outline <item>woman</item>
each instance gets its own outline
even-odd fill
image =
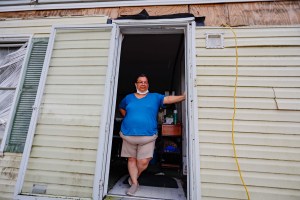
[[[156,93],[149,93],[148,89],[149,85],[147,75],[142,74],[137,77],[135,85],[136,87],[136,93],[129,94],[122,100],[119,106],[119,109],[124,118],[122,122],[120,134],[123,140],[121,156],[128,158],[128,169],[130,177],[128,181],[131,186],[127,193],[129,195],[134,195],[138,189],[139,185],[137,179],[147,167],[153,155],[155,145],[155,141],[157,137],[157,117],[160,106],[161,108],[165,104],[173,104],[185,100],[185,95],[175,96],[166,96]]]

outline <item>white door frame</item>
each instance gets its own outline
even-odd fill
[[[120,30],[117,36],[118,40],[118,49],[116,57],[118,58],[117,65],[113,65],[117,69],[112,69],[117,75],[112,76],[110,80],[115,82],[113,90],[110,97],[111,101],[104,105],[106,109],[110,106],[110,115],[107,115],[106,125],[100,127],[105,127],[106,133],[101,135],[107,137],[102,139],[104,146],[100,146],[102,152],[106,152],[101,160],[101,161],[107,165],[103,168],[102,175],[99,179],[100,180],[99,187],[101,191],[99,198],[100,199],[107,195],[108,178],[110,166],[109,162],[110,160],[110,150],[112,147],[112,136],[113,132],[112,128],[113,122],[113,113],[115,109],[115,101],[117,89],[119,66],[121,43],[122,34],[128,34],[133,33],[137,34],[148,33],[150,27],[155,29],[149,31],[152,33],[176,33],[176,29],[180,31],[184,30],[185,37],[186,59],[185,65],[186,75],[186,86],[187,96],[186,105],[188,117],[186,118],[187,122],[186,133],[191,133],[186,135],[187,139],[188,165],[188,199],[195,200],[201,200],[200,173],[199,144],[198,133],[197,92],[196,94],[197,89],[195,84],[196,78],[196,65],[195,42],[195,25],[194,18],[182,18],[178,19],[170,19],[148,20],[114,20],[113,23],[117,25]]]

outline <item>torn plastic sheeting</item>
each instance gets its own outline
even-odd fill
[[[22,66],[23,62],[26,52],[27,43],[21,47],[21,48],[16,51],[6,55],[2,61],[0,61],[0,88],[11,88],[11,90],[4,89],[0,89],[0,139],[4,137],[3,136],[12,104],[15,92],[15,88],[17,87]]]

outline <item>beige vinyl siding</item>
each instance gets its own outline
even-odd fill
[[[74,16],[70,17],[55,17],[23,19],[8,19],[0,21],[0,36],[9,36],[14,37],[15,35],[26,34],[33,34],[33,37],[49,37],[52,25],[62,24],[63,25],[87,25],[89,24],[94,25],[106,23],[107,17],[103,16]],[[4,157],[0,157],[0,199],[7,200],[13,199],[13,196],[16,180],[18,173],[21,155],[19,154],[4,153]],[[95,104],[98,102],[102,102],[103,98],[101,95],[87,96],[73,94],[65,95],[53,93],[44,95],[44,99],[45,103],[53,104],[54,103],[60,104],[64,102],[68,102],[68,104],[82,104],[83,102],[89,104]],[[86,75],[96,75],[100,76],[106,73],[106,67],[100,68],[96,66],[85,66],[84,70],[81,66],[76,66],[71,69],[67,67],[56,68],[54,72],[51,67],[49,72],[58,75],[66,75],[71,72],[75,75],[85,74]],[[68,129],[64,126],[60,127],[49,127],[49,125],[40,125],[37,130],[43,134],[56,135],[58,130],[63,130],[65,136],[70,135],[82,135],[82,129],[77,127]],[[80,55],[93,56],[98,55],[102,56],[107,55],[108,51],[107,49],[98,48],[93,51],[87,51],[84,49],[69,49],[70,56],[79,57]],[[94,126],[89,128],[85,128],[84,131],[88,137],[97,137],[96,129]],[[62,49],[60,50],[54,51],[54,53],[61,55]],[[94,88],[91,87],[82,92],[87,93]],[[91,153],[88,153],[90,158]],[[41,151],[40,154],[45,151]]]
[[[239,59],[239,73],[236,103],[235,138],[236,147],[241,169],[250,194],[251,199],[270,200],[282,199],[291,200],[300,199],[300,87],[300,27],[272,27],[266,28],[258,27],[256,28],[234,28],[237,35]],[[233,33],[228,28],[197,28],[196,33],[198,115],[200,159],[202,200],[218,199],[247,199],[245,191],[241,183],[233,155],[231,132],[231,120],[233,112],[233,100],[235,73],[235,50]],[[205,49],[205,33],[224,33],[224,49]]]
[[[104,30],[96,29],[86,30],[82,29],[74,30],[62,30],[58,29],[55,40],[44,92],[40,112],[28,165],[22,190],[22,194],[32,193],[33,185],[47,185],[46,195],[63,196],[85,198],[92,198],[93,185],[96,161],[102,106],[103,106],[108,58],[111,33],[110,29]]]
[[[107,17],[103,16],[73,16],[71,17],[45,17],[41,18],[23,19],[7,19],[3,21],[0,21],[0,30],[1,30],[0,34],[3,35],[27,34],[34,34],[34,37],[49,37],[51,30],[52,25],[77,25],[81,24],[85,25],[98,24],[102,24],[106,23]]]
[[[12,200],[15,186],[17,178],[22,154],[16,153],[6,153],[4,157],[0,157],[0,199],[3,200]]]

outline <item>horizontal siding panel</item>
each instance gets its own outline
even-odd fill
[[[221,198],[226,197],[224,198],[243,199],[247,199],[247,197],[244,189],[242,185],[231,185],[225,184],[207,183],[203,183],[202,186],[203,190],[202,191],[202,195],[205,196],[213,196]],[[296,190],[281,189],[273,188],[257,187],[249,186],[248,188],[250,195],[251,199],[275,200],[281,200],[285,199],[292,200],[298,200],[300,196],[300,192]]]
[[[50,63],[51,67],[56,66],[62,67],[67,66],[83,66],[87,65],[92,66],[107,66],[108,64],[108,58],[106,57],[83,57],[79,58],[53,58]]]
[[[23,19],[16,19],[1,21],[0,27],[1,31],[1,34],[6,35],[19,33],[17,34],[35,34],[35,37],[48,37],[51,31],[52,24],[53,25],[57,25],[61,24],[66,25],[73,25],[77,24],[78,25],[95,24],[99,25],[100,24],[106,24],[107,18],[106,16],[87,16],[81,17],[74,16],[70,17],[45,17],[41,18]]]
[[[100,118],[99,116],[95,116],[81,115],[82,116],[74,115],[68,115],[50,114],[42,114],[38,122],[40,124],[64,125],[91,126],[99,126],[100,124]]]
[[[7,168],[19,168],[20,162],[21,162],[22,154],[18,153],[5,153],[3,157],[0,157],[0,167]]]
[[[246,172],[244,171],[243,175],[244,179],[247,184],[247,186],[268,187],[280,188],[287,189],[296,189],[300,188],[300,176],[294,175],[276,174],[264,173],[250,172]],[[241,181],[238,173],[236,171],[218,170],[205,169],[201,170],[201,179],[203,182],[233,184],[240,184]]]
[[[73,126],[55,125],[56,126],[48,125],[44,125],[40,124],[36,129],[36,134],[41,135],[58,136],[77,137],[94,138],[98,137],[99,133],[99,128],[97,127],[91,127],[77,126]]]
[[[260,121],[281,122],[300,122],[300,112],[289,111],[285,110],[257,110],[241,109],[237,109],[235,119],[238,120]],[[199,108],[198,111],[198,115],[201,120],[201,118],[208,119],[232,119],[233,111],[233,109],[215,108]]]
[[[52,57],[55,58],[64,58],[70,57],[68,58],[86,57],[93,57],[100,56],[100,57],[104,56],[108,56],[109,52],[109,49],[68,49],[67,51],[64,49],[57,49],[53,52]]]
[[[280,160],[267,160],[255,158],[256,159],[242,158],[238,158],[239,163],[241,167],[242,171],[253,172],[265,173],[286,174],[292,175],[297,174],[295,175],[300,175],[300,163],[296,161],[290,161],[288,162]],[[206,156],[204,155],[200,157],[200,161],[201,169],[230,170],[236,171],[237,167],[234,158],[230,157],[213,156]]]
[[[97,116],[99,117],[102,109],[101,106],[91,105],[71,105],[67,103],[69,102],[64,102],[66,103],[61,105],[53,104],[44,104],[41,110],[42,110],[41,113],[49,114],[53,114],[72,115],[82,115]]]
[[[300,98],[298,99],[276,99],[278,106],[279,109],[292,110],[298,110],[299,112],[300,108]]]
[[[282,38],[278,37],[276,38],[238,38],[237,43],[238,47],[249,47],[270,46],[268,47],[275,46],[293,46],[297,45],[298,46],[300,45],[300,41],[298,37]],[[235,40],[232,38],[225,38],[224,41],[224,47],[226,48],[231,47],[235,47]],[[206,48],[206,41],[204,40],[197,40],[196,43],[196,47],[199,48]]]
[[[246,109],[277,109],[277,105],[275,100],[273,99],[259,98],[236,98],[236,108]],[[233,108],[233,97],[199,97],[198,100],[198,107],[203,108],[201,107],[221,108]]]
[[[3,28],[9,27],[13,28],[13,27],[17,28],[36,27],[40,27],[47,26],[52,27],[53,24],[57,25],[61,25],[70,24],[68,25],[77,24],[100,24],[98,23],[106,24],[107,17],[105,16],[91,16],[81,17],[74,16],[70,17],[50,17],[34,18],[30,19],[14,20],[15,19],[10,20],[6,20],[1,22],[0,27]]]
[[[1,200],[9,200],[13,199],[13,193],[12,193],[5,192],[1,193]]]
[[[291,98],[289,99],[295,98],[300,99],[300,88],[274,88],[275,93],[277,98],[283,99],[284,98]]]
[[[55,159],[84,161],[94,161],[97,153],[96,149],[92,150],[86,149],[82,149],[75,147],[78,149],[72,148],[73,149],[68,149],[56,147],[46,147],[46,145],[41,147],[38,146],[33,149],[31,153],[31,157],[37,158],[42,157],[40,158]],[[52,142],[54,140],[50,138],[52,137],[49,137]],[[85,141],[84,141],[84,143],[89,143]],[[63,141],[65,141],[64,138],[63,136]],[[92,139],[96,140],[95,138]],[[92,146],[94,145],[93,143]],[[84,145],[79,145],[82,146]]]
[[[85,149],[92,150],[96,150],[97,148],[98,140],[95,138],[72,137],[60,136],[54,136],[40,135],[36,135],[34,140],[33,145],[39,147],[49,147],[66,148],[66,151],[68,151],[67,147],[68,148],[75,149],[81,150]]]
[[[60,94],[67,95],[65,94],[80,95],[85,95],[89,94],[94,95],[104,94],[104,85],[46,85],[44,93],[49,94]]]
[[[270,47],[250,47],[246,48],[240,47],[242,48],[238,48],[238,53],[239,57],[254,57],[252,56],[259,57],[264,57],[279,56],[281,57],[286,56],[290,57],[291,56],[300,56],[300,47],[282,47],[278,48]],[[212,49],[200,48],[196,49],[196,56],[199,57],[203,56],[208,57],[222,57],[227,56],[231,57],[236,55],[236,51],[235,47],[231,48],[217,49]]]
[[[260,27],[252,28],[254,27],[246,28],[248,27],[243,28],[235,27],[234,30],[238,38],[260,38],[281,37],[297,37],[300,35],[300,31],[298,27],[272,27],[268,28],[266,27],[258,28]],[[224,34],[224,38],[233,38],[234,36],[232,32],[229,28],[219,28],[197,27],[196,32],[196,38],[199,39],[203,39],[206,37],[206,33],[220,33]]]
[[[28,170],[27,176],[26,178],[29,182],[40,183],[47,182],[51,184],[55,184],[56,180],[60,180],[60,183],[67,184],[67,185],[82,186],[93,187],[92,182],[93,184],[93,176],[88,174],[76,174],[72,173],[60,172],[55,173],[50,171],[40,171]]]
[[[60,160],[51,159],[37,158],[30,158],[28,165],[28,169],[35,170],[38,174],[41,168],[43,172],[44,171],[63,172],[73,173],[94,175],[95,169],[95,162],[84,162],[80,161]]]
[[[265,57],[239,57],[238,60],[238,65],[241,66],[259,66],[257,67],[264,66],[274,67],[279,66],[291,66],[289,67],[295,66],[299,66],[300,61],[300,57],[290,56],[288,56],[283,57],[271,57],[273,58]],[[197,66],[230,66],[235,67],[236,63],[236,58],[234,57],[214,57],[213,59],[210,57],[198,57],[196,58],[197,62]],[[300,44],[300,39],[299,42]]]
[[[241,87],[282,87],[280,88],[287,87],[295,87],[299,88],[300,86],[300,79],[295,77],[288,77],[290,78],[282,77],[264,77],[263,79],[260,77],[239,77],[238,80],[238,86]],[[233,86],[234,84],[235,77],[234,76],[230,77],[210,76],[201,76],[197,78],[197,84],[200,86],[211,86],[209,85],[218,86]]]
[[[48,75],[46,84],[51,85],[58,85],[56,84],[63,85],[79,85],[77,84],[84,85],[97,85],[105,83],[105,78],[107,77],[99,76],[50,76]]]
[[[19,169],[11,166],[7,167],[2,167],[1,165],[0,169],[1,173],[0,174],[0,185],[3,184],[2,180],[9,181],[16,181],[18,174]],[[1,164],[2,166],[2,163]]]
[[[13,199],[14,190],[16,185],[17,175],[18,177],[20,163],[22,156],[22,154],[18,153],[13,153],[5,152],[3,156],[0,156],[0,199],[3,200],[9,200]]]
[[[85,187],[80,187],[56,184],[47,184],[47,191],[46,189],[47,195],[62,196],[72,197],[77,196],[84,197],[86,198],[91,197],[92,189],[93,188]],[[22,189],[22,193],[32,193],[33,184],[35,184],[35,182],[25,182]],[[45,185],[43,182],[41,185]]]
[[[57,42],[55,43],[53,48],[56,49],[98,49],[102,47],[103,49],[107,49],[107,48],[109,45],[110,41],[108,40],[96,40],[98,41],[90,40],[86,40],[88,41],[82,40],[83,41],[79,40],[81,41],[65,41]]]
[[[2,192],[8,193],[12,193],[14,192],[14,188],[16,183],[16,181],[12,180],[0,179],[1,180],[0,183],[0,187],[1,185],[0,190],[2,196]]]
[[[36,33],[43,34],[39,36],[45,37],[49,37],[49,35],[51,31],[51,27],[45,26],[47,27],[26,27],[20,28],[22,27],[17,27],[9,28],[11,27],[1,29],[1,34],[6,35],[19,33],[17,34],[31,34]],[[19,24],[21,24],[24,22],[20,22],[19,20]]]
[[[268,67],[241,67],[238,69],[238,73],[239,77],[244,76],[266,77],[291,77],[300,76],[300,67],[276,67],[272,68]],[[236,67],[220,67],[211,66],[207,67],[198,67],[197,70],[197,74],[203,76],[203,75],[208,76],[231,76],[235,75],[236,71]]]
[[[110,40],[111,36],[111,33],[106,31],[96,30],[88,30],[90,31],[84,30],[79,29],[77,30],[70,30],[72,31],[64,30],[58,30],[59,34],[56,36],[55,40],[58,41],[67,41],[82,40],[86,40],[84,41],[91,40]],[[98,33],[101,32],[101,34]]]
[[[48,74],[51,75],[71,75],[69,76],[76,75],[80,75],[87,76],[92,75],[90,76],[99,75],[106,75],[107,69],[107,67],[105,66],[101,67],[97,66],[75,66],[70,68],[69,66],[65,67],[59,66],[57,67],[53,67],[49,68]]]
[[[93,95],[87,94],[83,96],[81,95],[65,94],[67,95],[59,94],[48,94],[44,95],[44,104],[62,104],[77,105],[79,104],[84,105],[102,105],[104,100],[104,96],[102,95]]]
[[[274,98],[278,98],[282,99],[286,98],[291,99],[300,99],[300,88],[274,88],[252,87],[238,87],[237,90],[236,97],[249,97],[254,98],[252,97],[261,98]],[[197,93],[198,97],[229,97],[233,97],[234,91],[234,87],[232,86],[226,87],[228,86],[198,86],[197,89]]]
[[[255,121],[240,121],[236,120],[235,123],[235,131],[238,132],[245,132],[262,133],[283,134],[288,134],[299,135],[300,131],[300,124],[298,123],[286,122],[277,122]],[[199,126],[199,130],[221,131],[226,131],[231,132],[232,122],[231,120],[204,119],[199,119],[198,122]]]
[[[295,147],[300,148],[300,136],[290,135],[271,134],[271,133],[266,134],[258,133],[247,133],[235,132],[234,134],[234,138],[235,144],[244,145],[274,146],[283,147]],[[199,138],[202,144],[203,143],[228,144],[232,144],[232,132],[212,131],[199,131]]]
[[[237,154],[239,158],[249,158],[270,159],[274,159],[290,161],[300,161],[300,148],[275,147],[265,146],[257,146],[243,145],[239,145],[235,144],[236,148]],[[231,157],[233,156],[233,152],[232,145],[230,144],[214,144],[210,143],[210,144],[200,142],[200,151],[202,155],[216,156]]]
[[[218,86],[197,86],[197,93],[198,97],[233,97],[234,93],[234,87]],[[236,97],[248,97],[267,98],[275,98],[273,88],[245,87],[237,87]],[[296,95],[299,90],[299,94],[300,92],[300,87],[297,91],[297,88],[290,88],[290,93],[294,95]],[[284,92],[286,88],[283,88],[285,89],[281,91]]]

